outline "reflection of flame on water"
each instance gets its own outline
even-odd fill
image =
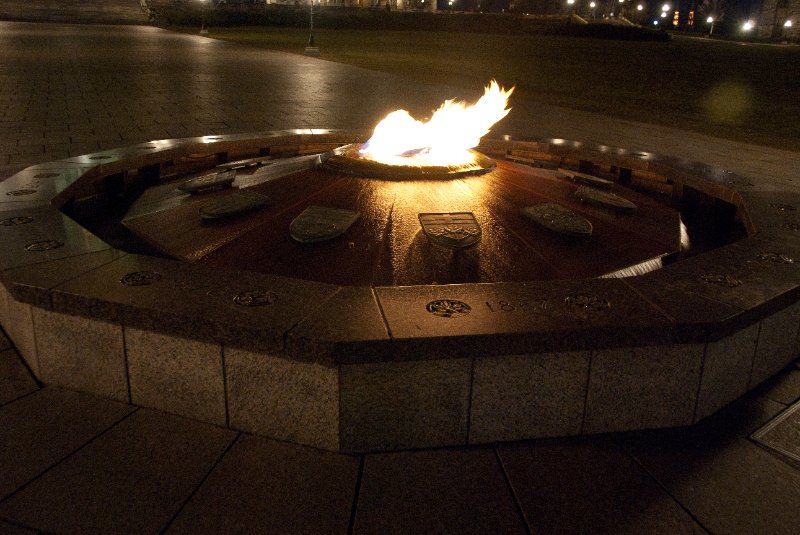
[[[479,144],[480,138],[486,134],[493,125],[508,114],[507,103],[514,88],[506,91],[493,80],[485,89],[484,95],[472,106],[453,100],[445,101],[427,122],[416,121],[405,109],[392,112],[377,125],[371,138],[359,151],[361,156],[387,165],[421,166],[463,165],[474,161],[474,155],[468,150]]]

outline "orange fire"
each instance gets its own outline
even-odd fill
[[[406,110],[398,110],[391,113],[377,125],[370,140],[361,148],[360,153],[363,157],[388,165],[421,166],[461,165],[470,163],[475,159],[469,150],[479,144],[480,138],[486,134],[494,124],[506,116],[510,110],[507,106],[509,97],[515,88],[505,90],[493,79],[486,88],[483,96],[473,106],[453,100],[446,100],[427,122],[416,121]]]

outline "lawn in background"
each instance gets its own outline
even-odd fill
[[[516,85],[515,97],[632,120],[665,125],[741,141],[800,151],[800,46],[776,46],[701,39],[677,38],[669,42],[636,42],[568,37],[347,30],[314,30],[322,58],[400,75],[412,80],[458,86],[474,93],[476,81],[482,84],[494,77],[505,87]],[[210,36],[265,48],[302,53],[308,38],[308,30],[292,28],[212,28]]]

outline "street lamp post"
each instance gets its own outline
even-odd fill
[[[305,54],[312,56],[319,56],[319,48],[315,45],[315,41],[313,31],[313,8],[314,0],[310,0],[310,31],[308,43],[305,49]]]

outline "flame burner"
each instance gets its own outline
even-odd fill
[[[329,171],[346,174],[374,178],[403,180],[404,179],[449,179],[467,176],[481,175],[493,169],[496,165],[495,161],[474,150],[467,151],[473,156],[472,161],[467,163],[444,165],[427,165],[415,163],[415,156],[408,156],[409,165],[394,165],[376,161],[364,155],[362,151],[363,145],[351,145],[335,150],[331,156],[325,159],[322,166]]]

